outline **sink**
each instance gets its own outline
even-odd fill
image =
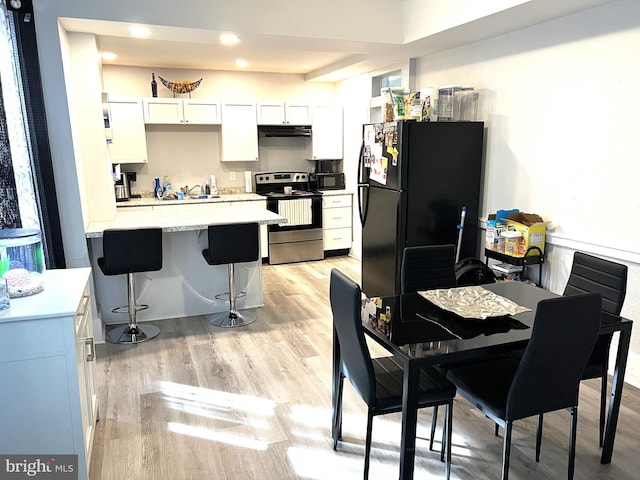
[[[189,195],[189,199],[208,199],[221,198],[221,196],[219,195],[209,195],[204,194],[200,195]]]

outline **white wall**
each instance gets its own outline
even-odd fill
[[[636,191],[640,168],[637,158],[640,147],[637,114],[640,109],[640,97],[634,93],[640,83],[640,66],[633,54],[640,44],[640,3],[632,0],[618,2],[489,40],[416,60],[418,87],[458,83],[475,85],[481,92],[480,119],[485,121],[487,130],[485,184],[482,208],[483,217],[499,208],[515,208],[540,214],[554,222],[545,270],[545,285],[555,292],[562,292],[567,279],[574,249],[590,252],[627,264],[630,270],[626,300],[622,313],[626,317],[640,320],[640,230],[634,220],[640,218],[640,197]],[[640,332],[636,329],[632,339],[632,352],[627,380],[640,384]]]

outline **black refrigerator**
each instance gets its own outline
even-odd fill
[[[427,122],[401,121],[385,123],[364,125],[362,146],[358,171],[358,204],[362,230],[362,290],[368,296],[388,296],[400,293],[400,267],[404,248],[408,246],[447,244],[457,245],[462,208],[467,208],[460,250],[460,259],[478,256],[478,222],[482,177],[484,126],[482,122]]]

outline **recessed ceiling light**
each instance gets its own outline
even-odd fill
[[[117,56],[115,53],[111,52],[104,52],[102,53],[101,54],[101,58],[104,60],[110,61],[115,59]]]
[[[249,64],[248,61],[241,59],[237,59],[235,62],[236,67],[240,68],[244,68],[248,67]]]
[[[228,34],[221,34],[219,38],[220,42],[224,45],[234,45],[238,43],[239,42],[239,38],[234,34],[230,34],[226,33]]]
[[[145,37],[150,36],[151,32],[148,28],[141,26],[133,26],[129,28],[130,33],[135,36],[141,37]]]

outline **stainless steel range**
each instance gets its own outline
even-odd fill
[[[309,175],[305,172],[265,172],[255,174],[256,193],[267,197],[267,209],[274,212],[287,219],[287,223],[268,225],[269,264],[275,264],[324,259],[322,221],[322,197],[320,193],[310,190]]]

